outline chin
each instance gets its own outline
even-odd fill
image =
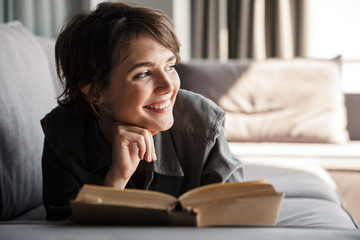
[[[150,131],[157,132],[165,131],[169,129],[173,126],[174,121],[172,118],[170,122],[170,120],[162,123],[163,124],[156,124],[149,126],[150,127],[146,129],[149,129]]]

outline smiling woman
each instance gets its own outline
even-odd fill
[[[107,185],[122,189],[131,188],[154,190],[178,196],[193,188],[211,183],[243,180],[243,170],[241,162],[231,154],[224,135],[224,112],[208,99],[194,93],[180,89],[180,80],[174,66],[179,62],[180,44],[174,31],[172,20],[162,11],[119,3],[100,3],[95,11],[74,16],[62,30],[57,40],[55,50],[58,75],[64,87],[63,93],[58,99],[59,106],[52,110],[42,121],[45,138],[42,161],[43,177],[43,198],[48,220],[62,220],[71,217],[70,200],[75,198],[79,190],[84,184]]]

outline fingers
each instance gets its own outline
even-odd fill
[[[151,152],[149,158],[150,156],[151,161],[156,161],[157,157],[156,158],[155,148],[153,136],[154,135],[150,132],[152,131],[148,131],[149,138],[151,142]]]
[[[114,128],[114,133],[115,141],[113,142],[118,142],[122,147],[126,147],[134,154],[133,144],[137,144],[136,145],[138,149],[137,153],[140,160],[144,160],[148,162],[155,161],[156,159],[155,149],[152,134],[149,130],[142,128],[134,126],[129,126],[116,125]]]
[[[154,151],[153,140],[151,133],[148,130],[144,129],[139,129],[136,127],[135,127],[138,132],[137,132],[140,137],[139,138],[140,141],[143,142],[140,146],[142,147],[146,146],[145,147],[144,149],[139,148],[139,158],[144,160],[148,162],[150,162],[154,159],[153,158],[152,156]]]

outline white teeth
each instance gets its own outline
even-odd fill
[[[168,102],[166,103],[161,105],[153,106],[146,106],[147,108],[159,110],[163,109],[169,106],[170,104],[170,102]]]

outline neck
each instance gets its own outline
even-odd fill
[[[112,145],[112,129],[113,121],[109,120],[111,119],[104,118],[100,118],[102,119],[98,119],[98,122],[101,132],[103,135],[105,139],[108,143],[108,144]]]

